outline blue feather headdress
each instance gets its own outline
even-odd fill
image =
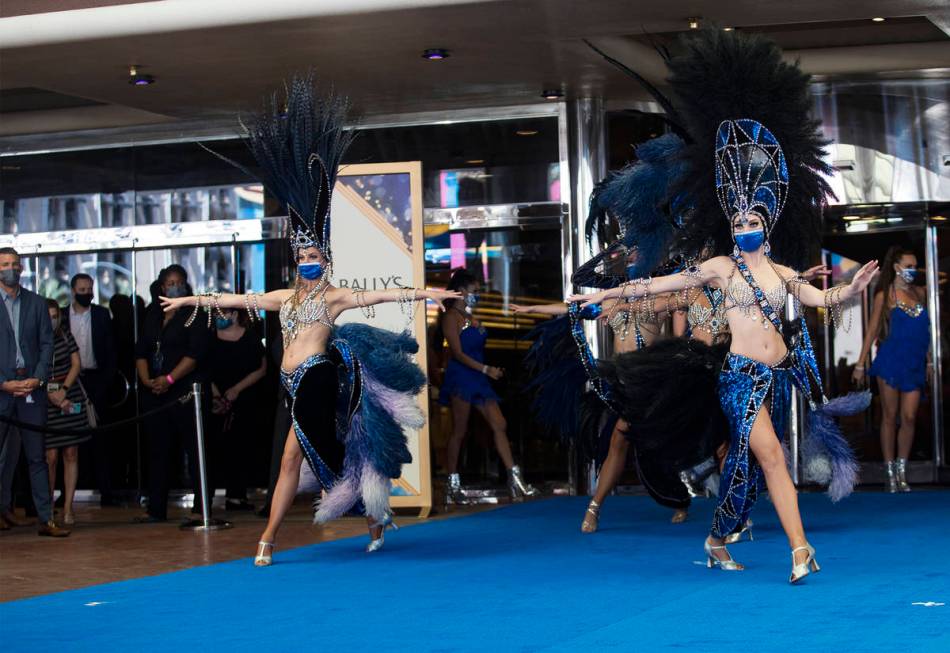
[[[666,257],[675,226],[676,218],[680,208],[669,201],[671,184],[678,183],[686,167],[678,159],[685,145],[680,136],[670,133],[647,141],[636,148],[637,161],[609,175],[596,186],[591,197],[589,214],[584,228],[589,244],[595,231],[603,241],[610,223],[615,222],[619,230],[619,239],[578,269],[572,279],[575,284],[588,287],[608,288],[617,286],[630,278],[649,275]],[[607,270],[597,271],[603,264],[606,268],[611,258],[619,254],[624,255],[631,250],[636,250],[636,258],[623,274],[610,274]]]
[[[349,111],[349,100],[332,92],[324,94],[317,89],[312,71],[304,76],[294,76],[286,85],[284,94],[273,93],[265,99],[263,109],[240,123],[246,132],[244,139],[258,166],[254,172],[226,157],[218,156],[252,176],[257,177],[269,192],[286,206],[291,219],[291,245],[295,252],[301,248],[316,247],[332,263],[330,206],[338,170],[345,152],[355,137],[355,131],[346,127]]]

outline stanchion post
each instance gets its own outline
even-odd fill
[[[210,524],[210,519],[209,500],[205,451],[204,432],[202,414],[202,390],[200,382],[195,382],[192,387],[195,416],[198,463],[199,470],[203,526],[208,527]]]
[[[194,382],[192,388],[192,393],[195,415],[196,446],[198,459],[199,481],[201,497],[202,517],[200,521],[192,520],[183,524],[181,528],[185,530],[217,530],[229,528],[233,525],[228,522],[211,518],[211,502],[214,498],[209,496],[206,463],[206,457],[204,433],[202,414],[202,390],[200,382]],[[200,499],[196,495],[195,502]]]

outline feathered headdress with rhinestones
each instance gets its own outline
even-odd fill
[[[258,178],[268,191],[286,206],[291,219],[290,238],[293,250],[315,246],[332,263],[330,206],[338,170],[345,152],[355,137],[355,130],[347,128],[350,104],[347,98],[331,92],[322,92],[316,88],[313,71],[307,74],[294,76],[286,85],[283,93],[274,93],[265,98],[262,110],[240,121],[246,133],[243,139],[253,155],[258,167],[253,171],[232,160],[220,157],[251,175]]]
[[[684,35],[671,53],[660,51],[670,71],[668,82],[672,92],[669,97],[618,62],[597,51],[640,82],[667,111],[666,119],[686,142],[678,158],[686,170],[669,184],[669,200],[689,207],[677,221],[673,250],[688,258],[697,258],[710,243],[714,254],[727,254],[733,247],[731,217],[740,210],[758,213],[764,218],[774,258],[795,267],[805,266],[819,241],[823,206],[832,192],[825,178],[833,170],[823,159],[826,142],[819,129],[820,123],[811,116],[810,77],[796,65],[785,61],[777,44],[761,36],[711,27]]]

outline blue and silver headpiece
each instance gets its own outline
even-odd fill
[[[349,102],[346,97],[317,90],[312,72],[295,76],[284,85],[284,93],[271,95],[265,98],[262,110],[240,123],[246,132],[244,139],[258,166],[253,171],[241,163],[215,153],[219,157],[260,180],[270,194],[286,206],[290,216],[289,241],[295,253],[301,248],[316,247],[322,252],[328,263],[332,263],[330,242],[331,228],[330,206],[337,175],[344,154],[355,136],[355,131],[347,127],[349,120]]]
[[[715,156],[715,174],[716,192],[721,208],[730,222],[735,215],[753,213],[760,215],[765,223],[766,236],[771,232],[783,209],[788,194],[789,174],[784,153],[776,137],[762,123],[749,119],[739,119],[722,121],[717,129]]]

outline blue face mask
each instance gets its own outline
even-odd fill
[[[306,280],[311,281],[319,279],[323,274],[323,266],[319,263],[303,263],[298,265],[298,270],[301,277]]]
[[[466,296],[465,301],[467,307],[472,308],[478,303],[479,299],[479,295],[476,293],[471,293]]]
[[[229,328],[233,324],[233,320],[229,318],[223,318],[219,316],[215,319],[216,328],[219,330],[223,330]]]
[[[187,290],[185,286],[181,285],[175,285],[169,287],[165,289],[165,296],[169,298],[180,298],[186,296]]]
[[[900,277],[907,283],[912,283],[915,281],[917,274],[917,269],[910,267],[905,268],[900,268],[899,273]]]
[[[735,234],[735,241],[740,250],[744,252],[753,252],[759,249],[764,242],[764,230],[759,230],[746,232]]]

